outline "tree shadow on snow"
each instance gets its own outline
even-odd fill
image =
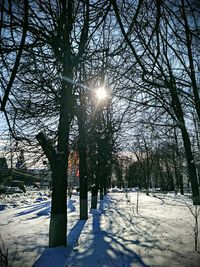
[[[38,217],[43,216],[47,216],[48,219],[50,217],[51,209],[51,201],[44,201],[46,202],[39,203],[33,204],[35,205],[26,206],[23,211],[16,213],[15,217],[24,216],[31,214],[33,214],[34,215],[26,220],[30,220],[35,219]],[[76,209],[74,205],[75,200],[69,199],[67,205],[68,212],[74,212]]]
[[[131,249],[126,246],[126,242],[122,239],[120,239],[112,233],[112,224],[108,224],[109,228],[105,230],[102,229],[102,217],[106,210],[103,208],[108,207],[104,201],[100,201],[99,209],[95,210],[91,210],[92,216],[90,219],[92,220],[92,229],[86,226],[81,234],[76,246],[71,254],[69,253],[69,257],[67,261],[65,266],[70,267],[75,266],[79,266],[86,267],[84,266],[107,267],[111,266],[120,267],[128,267],[132,266],[143,267],[148,267],[143,261],[140,256]],[[129,243],[137,245],[137,240],[128,241]]]
[[[74,205],[75,200],[69,199],[67,204],[67,208],[71,211],[69,212],[74,212],[76,209]]]
[[[43,203],[36,204],[30,208],[28,208],[20,212],[16,213],[15,217],[28,215],[29,214],[33,213],[37,211],[46,209],[50,209],[50,203],[52,202],[48,201],[47,202],[43,202]]]
[[[101,227],[101,215],[95,214],[93,214],[93,221],[94,241],[93,239],[94,250],[96,250],[95,254],[98,258],[99,266],[119,266],[128,267],[132,265],[130,264],[137,264],[137,266],[147,267],[145,266],[147,266],[142,260],[139,255],[134,252],[134,251],[129,249],[123,239],[120,240],[116,235],[109,231],[110,229],[106,231],[102,230]],[[137,244],[137,241],[132,240],[134,241],[131,241],[132,244]]]
[[[155,248],[160,256],[162,252],[166,247],[162,245],[160,240],[154,234],[157,230],[159,226],[159,222],[152,218],[148,218],[140,214],[134,215],[131,209],[129,213],[128,211],[118,207],[119,202],[105,197],[105,201],[100,201],[99,206],[97,210],[91,210],[90,214],[91,214],[87,221],[78,221],[70,231],[68,235],[68,248],[63,247],[51,249],[46,249],[33,267],[70,267],[75,266],[84,267],[89,266],[102,267],[108,267],[112,266],[119,267],[128,267],[132,266],[143,267],[148,267],[148,265],[142,260],[153,256],[148,255],[148,252]]]
[[[70,255],[73,251],[77,244],[80,235],[83,229],[86,222],[85,220],[81,220],[83,221],[78,221],[70,231],[67,238],[68,240],[68,247],[46,248],[44,251],[37,261],[36,261],[32,267],[64,267],[68,265],[65,265],[65,264]]]
[[[155,215],[154,217],[150,216],[148,217],[142,214],[142,210],[139,214],[134,213],[130,203],[126,205],[130,205],[130,208],[126,207],[126,209],[116,207],[110,210],[110,217],[115,218],[119,218],[122,220],[110,221],[111,225],[115,227],[116,231],[114,237],[117,238],[123,243],[129,242],[130,239],[135,237],[138,238],[137,246],[137,250],[139,250],[142,256],[142,258],[152,266],[156,265],[165,266],[169,266],[175,259],[177,263],[178,262],[183,261],[179,266],[190,266],[188,264],[184,265],[184,262],[183,258],[187,259],[187,255],[185,255],[179,250],[175,248],[174,243],[179,242],[181,246],[181,241],[178,241],[179,236],[171,233],[168,224],[166,224],[166,219],[157,219]]]

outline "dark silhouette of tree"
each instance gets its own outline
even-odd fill
[[[191,181],[194,204],[200,203],[198,182],[196,170],[189,133],[186,124],[184,98],[190,99],[190,95],[187,94],[188,86],[184,79],[182,70],[178,71],[174,61],[175,57],[178,65],[183,55],[179,49],[175,49],[178,45],[176,33],[178,32],[177,25],[186,32],[186,39],[182,40],[187,47],[188,59],[182,60],[189,69],[189,72],[193,82],[193,95],[198,103],[198,96],[195,91],[194,74],[194,67],[191,63],[192,59],[189,47],[191,39],[191,30],[189,37],[187,24],[190,19],[195,19],[197,12],[193,13],[192,17],[187,16],[186,22],[186,10],[189,6],[185,1],[181,1],[176,5],[179,9],[174,8],[171,3],[163,4],[159,1],[143,1],[136,16],[136,11],[133,6],[132,13],[133,20],[130,19],[131,11],[125,14],[121,9],[121,5],[113,0],[112,4],[121,32],[129,47],[132,55],[135,60],[135,65],[137,70],[140,74],[142,87],[141,89],[148,95],[152,95],[158,100],[165,110],[172,118],[175,121],[181,132],[187,161],[188,171]],[[176,24],[175,30],[171,28],[171,24]],[[138,36],[132,41],[133,36]],[[180,16],[176,15],[180,12]],[[175,42],[177,46],[173,46]],[[133,77],[132,82],[135,82]],[[196,110],[196,103],[194,107]]]
[[[49,241],[50,246],[66,245],[66,234],[67,224],[66,201],[67,177],[69,146],[69,138],[71,127],[73,121],[76,104],[75,89],[77,68],[91,58],[96,49],[95,40],[95,32],[101,24],[109,9],[107,3],[100,3],[94,6],[87,1],[70,1],[60,0],[60,1],[45,2],[37,1],[28,5],[28,18],[26,34],[26,41],[23,47],[20,63],[17,69],[17,78],[9,93],[9,106],[7,106],[7,114],[9,123],[12,122],[12,130],[16,138],[26,139],[30,146],[35,143],[34,138],[36,137],[45,155],[48,159],[52,173],[52,199]],[[2,33],[5,38],[2,49],[6,48],[8,43],[7,36],[12,40],[12,24],[19,28],[24,18],[19,10],[23,7],[23,3],[17,1],[9,6],[3,5],[4,11],[4,17],[10,14],[11,18],[6,25],[6,32]],[[4,71],[3,76],[5,79],[7,67],[11,68],[11,64],[5,55],[3,63]],[[11,49],[17,52],[17,47],[11,44]],[[9,49],[6,50],[8,56]]]

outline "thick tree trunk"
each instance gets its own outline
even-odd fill
[[[193,198],[193,204],[196,205],[200,205],[199,187],[197,178],[196,167],[194,163],[194,160],[191,147],[191,144],[188,133],[184,125],[180,126],[182,134],[183,139],[186,156],[188,168],[189,178],[190,176],[192,190]]]
[[[103,191],[103,187],[100,187],[100,200],[103,200],[103,195],[104,197]]]
[[[51,167],[52,173],[52,195],[51,214],[49,234],[49,247],[66,246],[67,242],[66,238],[67,226],[67,211],[66,204],[67,196],[66,192],[67,188],[67,180],[68,156],[67,158],[68,153],[67,149],[62,153],[56,153],[51,143],[41,131],[36,137],[49,161]],[[66,140],[66,144],[69,139]]]
[[[68,1],[60,1],[60,16],[58,22],[59,29],[57,37],[60,42],[60,55],[57,53],[57,58],[60,62],[62,66],[62,77],[66,77],[70,80],[61,79],[61,83],[59,99],[60,108],[59,113],[59,119],[57,135],[57,143],[56,150],[54,154],[54,159],[50,162],[52,169],[53,186],[52,195],[52,200],[51,215],[49,235],[49,247],[64,246],[67,244],[67,239],[66,235],[67,231],[67,209],[66,205],[67,197],[67,171],[68,167],[69,145],[69,138],[70,126],[74,113],[74,106],[75,102],[73,94],[73,84],[68,81],[73,80],[73,56],[71,52],[71,34],[73,22],[72,17],[72,0]],[[54,51],[58,51],[56,45],[53,45]]]
[[[52,196],[51,217],[50,221],[49,238],[49,247],[64,246],[66,246],[67,242],[66,236],[67,226],[67,206],[66,208],[67,194],[66,190],[67,188],[67,177],[66,173],[63,173],[60,171],[59,164],[56,169],[53,172],[53,185]]]
[[[86,160],[86,149],[82,147],[83,148],[79,148],[79,173],[80,191],[80,220],[86,220],[88,217],[88,183],[87,179]]]
[[[104,185],[103,194],[106,195],[107,195],[107,187],[108,186]]]
[[[199,188],[197,176],[195,163],[194,162],[194,158],[192,152],[191,143],[188,132],[186,128],[181,104],[178,96],[177,89],[175,83],[175,81],[173,81],[173,76],[171,79],[171,84],[170,82],[169,87],[172,99],[172,106],[175,114],[177,118],[179,128],[180,128],[182,135],[186,157],[188,169],[188,173],[191,181],[192,192],[193,198],[193,204],[200,204]]]
[[[98,188],[95,184],[92,188],[92,189],[91,193],[92,191],[91,199],[91,209],[97,209],[97,200],[98,192]]]

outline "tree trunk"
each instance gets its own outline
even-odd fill
[[[66,236],[67,226],[67,208],[66,204],[67,198],[67,175],[64,173],[60,171],[60,168],[58,163],[56,167],[56,168],[53,172],[52,176],[53,182],[52,196],[51,217],[50,221],[49,238],[49,247],[64,246],[66,246],[67,242]]]
[[[107,165],[105,159],[105,157],[102,161],[102,167],[101,180],[100,195],[100,199],[103,200],[103,196],[106,195],[107,187],[106,182],[107,184]],[[104,157],[107,155],[103,155]]]
[[[87,148],[87,144],[86,137],[87,139],[86,127],[85,122],[86,124],[86,114],[85,110],[86,106],[84,95],[81,99],[81,103],[79,108],[80,108],[78,116],[79,136],[79,141],[78,145],[79,153],[79,173],[80,193],[80,220],[86,220],[88,217],[88,187],[87,168],[87,151],[86,153]]]
[[[86,160],[86,149],[83,145],[82,147],[79,147],[79,172],[80,190],[80,220],[86,220],[88,217],[88,183],[87,179]]]
[[[180,187],[181,195],[184,195],[183,180],[183,176],[180,172],[179,174],[179,183]]]
[[[178,144],[178,140],[176,130],[174,127],[174,135],[176,147],[175,146],[175,151],[173,151],[173,159],[175,172],[176,182],[176,186],[181,188],[180,189],[181,195],[184,195],[183,180],[183,176],[181,172],[180,156]]]
[[[173,77],[171,77],[171,82],[169,85],[170,92],[172,100],[172,106],[175,114],[177,118],[179,128],[180,128],[184,145],[187,163],[189,176],[191,181],[192,192],[193,198],[193,204],[200,204],[199,187],[197,177],[196,169],[192,152],[191,143],[188,132],[186,128],[181,104],[178,95],[176,86]]]
[[[191,147],[191,144],[188,133],[185,127],[185,125],[181,125],[180,127],[181,129],[184,145],[186,156],[188,168],[189,178],[190,176],[192,190],[193,198],[193,203],[194,205],[198,205],[200,204],[199,187],[197,178],[196,167],[194,163],[194,160]]]
[[[100,187],[100,200],[103,200],[103,195],[104,197],[103,191],[103,187]]]
[[[104,169],[105,167],[103,163],[104,152],[105,146],[104,148],[104,143],[100,136],[98,136],[98,157],[97,174],[97,181],[99,186],[100,192],[100,200],[103,200],[103,194],[104,178]]]
[[[36,137],[42,148],[49,161],[51,167],[52,173],[52,196],[51,213],[49,233],[49,247],[66,246],[67,242],[66,236],[67,230],[67,208],[66,206],[67,196],[66,192],[67,188],[67,179],[68,157],[68,148],[64,149],[63,153],[56,153],[55,149],[52,146],[51,141],[47,139],[44,133],[40,132]],[[68,137],[65,141],[68,143]]]
[[[104,180],[104,175],[103,168],[105,168],[102,163],[102,155],[100,155],[100,164],[99,175],[99,179],[100,193],[100,200],[103,200],[103,194]]]
[[[95,184],[92,188],[91,203],[91,209],[97,209],[97,202],[98,188]]]
[[[195,108],[198,116],[199,121],[200,119],[200,103],[199,90],[197,81],[197,76],[195,70],[195,56],[193,56],[192,46],[193,46],[192,30],[190,27],[189,20],[188,22],[189,17],[187,17],[186,11],[187,9],[185,5],[185,1],[183,0],[181,0],[182,7],[182,11],[181,13],[183,17],[184,22],[184,26],[186,41],[185,39],[187,49],[187,53],[189,64],[188,72],[189,70],[190,72],[189,77],[191,80],[191,87],[193,91]]]
[[[103,194],[106,195],[107,195],[107,187],[108,186],[104,185]]]

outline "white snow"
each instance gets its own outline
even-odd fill
[[[68,201],[68,247],[48,248],[48,233],[51,201],[47,194],[36,192],[29,194],[0,198],[1,203],[0,208],[0,232],[6,248],[8,248],[9,260],[9,266],[14,267],[75,267],[79,266],[88,267],[107,267],[111,266],[120,267],[154,266],[161,267],[178,266],[193,267],[200,266],[200,254],[194,251],[194,218],[187,205],[192,206],[191,200],[186,196],[170,194],[164,195],[160,193],[155,198],[153,195],[147,196],[143,193],[139,193],[139,214],[136,213],[136,208],[137,192],[121,193],[110,192],[103,201],[99,201],[97,210],[90,210],[88,221],[79,221],[79,203],[78,196],[73,195]]]

